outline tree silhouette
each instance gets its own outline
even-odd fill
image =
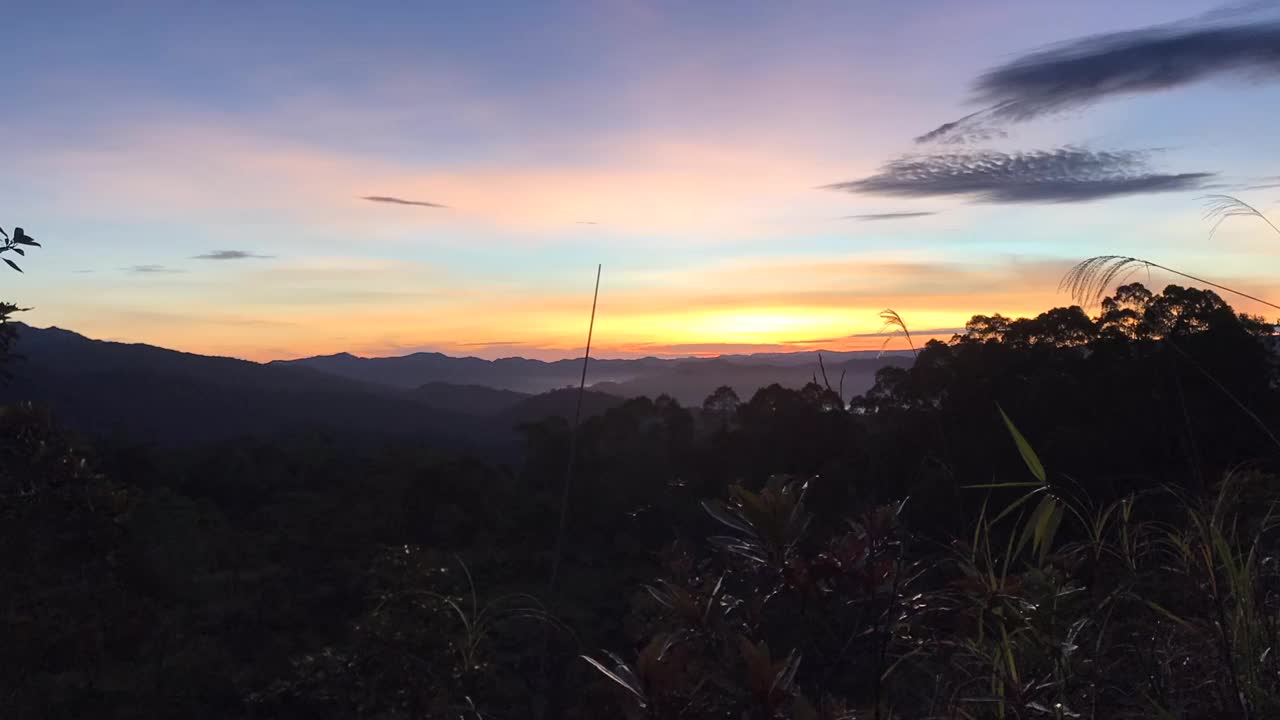
[[[720,429],[728,429],[742,401],[732,387],[726,385],[722,385],[709,394],[702,404],[703,411],[707,419]]]
[[[16,337],[16,330],[11,322],[12,315],[25,309],[8,302],[0,302],[0,382],[9,379],[6,367],[10,358],[10,349]],[[12,237],[2,228],[0,228],[0,254],[13,252],[20,256],[25,256],[25,247],[40,247],[40,245],[20,227],[15,227]],[[7,257],[0,257],[13,270],[22,273],[21,269],[14,261]]]

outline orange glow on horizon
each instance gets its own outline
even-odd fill
[[[37,326],[57,325],[99,339],[143,343],[195,353],[263,361],[348,352],[364,356],[393,356],[426,351],[491,358],[518,356],[545,359],[581,356],[590,305],[590,288],[527,288],[479,283],[428,264],[320,258],[287,266],[265,266],[244,273],[195,279],[179,274],[121,286],[110,280],[85,279],[81,294],[31,298],[35,309],[20,319]],[[932,338],[947,339],[976,313],[1026,317],[1072,302],[1056,290],[1065,263],[1053,262],[974,265],[877,260],[860,262],[847,258],[826,264],[772,259],[630,276],[621,271],[602,286],[593,345],[594,357],[709,356],[758,352],[880,350],[887,338],[879,313],[887,307],[898,311],[910,328],[917,347]],[[1277,294],[1261,283],[1233,283],[1263,297]],[[888,335],[888,349],[907,349],[906,338]],[[1241,312],[1259,309],[1229,297]]]

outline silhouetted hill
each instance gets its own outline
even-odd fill
[[[675,364],[663,373],[644,375],[622,382],[607,382],[592,384],[593,389],[624,397],[670,395],[686,405],[697,405],[719,386],[728,385],[743,399],[749,399],[757,389],[776,383],[789,388],[799,388],[815,379],[822,384],[823,377],[815,359],[813,364],[751,364],[742,359],[715,358]],[[874,385],[876,371],[887,366],[909,366],[912,358],[896,356],[879,359],[854,359],[833,362],[824,358],[827,379],[833,390],[842,388],[845,399],[864,392]]]
[[[65,425],[87,434],[119,436],[136,441],[182,444],[316,428],[339,431],[348,437],[389,434],[422,436],[435,445],[452,449],[492,449],[514,447],[516,425],[552,416],[571,417],[577,392],[561,389],[537,395],[481,386],[434,382],[409,390],[358,381],[302,365],[254,362],[186,353],[145,345],[93,340],[60,328],[39,329],[19,324],[11,381],[0,387],[0,404],[27,400],[53,409]],[[589,418],[621,403],[623,399],[595,391],[584,395],[583,416]]]
[[[53,408],[66,425],[89,434],[117,434],[139,440],[179,443],[282,432],[310,426],[332,427],[351,434],[370,433],[420,434],[451,446],[469,443],[472,419],[425,406],[405,394],[300,367],[274,366],[227,358],[196,355],[144,345],[91,340],[68,330],[20,327],[15,350],[22,358],[9,367],[14,379],[0,389],[0,402],[30,401]]]
[[[511,427],[524,423],[537,421],[549,417],[560,417],[568,420],[573,417],[578,394],[576,388],[563,388],[529,397],[498,414],[492,419],[499,425]],[[583,419],[601,414],[624,403],[626,398],[594,390],[584,392],[581,413]]]
[[[623,396],[670,394],[685,405],[697,405],[719,385],[729,385],[746,399],[758,388],[777,383],[787,387],[801,387],[820,372],[816,352],[696,358],[666,359],[657,358],[592,360],[587,380],[593,389]],[[435,353],[422,353],[390,358],[365,358],[344,354],[273,362],[273,366],[304,367],[363,382],[411,389],[432,383],[476,385],[527,393],[538,393],[577,384],[581,376],[581,358],[548,362],[521,358],[508,358],[490,361],[472,357],[457,358]],[[823,354],[829,381],[836,388],[841,371],[845,370],[845,398],[864,391],[872,386],[876,369],[887,366],[909,366],[911,355],[852,352]]]
[[[364,358],[345,353],[269,363],[274,366],[310,368],[350,379],[408,389],[438,382],[460,385],[478,385],[532,394],[578,384],[581,376],[582,359],[570,359],[547,362],[522,358],[508,358],[488,360],[472,357],[453,357],[437,353],[421,352],[399,357]],[[633,360],[592,360],[590,375],[592,381],[626,381],[643,374],[660,372],[662,368],[676,361],[652,358]]]
[[[348,437],[388,433],[421,436],[438,445],[456,448],[511,446],[513,426],[551,416],[572,417],[576,395],[571,388],[581,376],[580,359],[551,362],[514,358],[492,361],[424,353],[397,358],[365,359],[346,354],[286,362],[260,363],[180,352],[147,345],[92,340],[60,328],[37,329],[21,324],[15,350],[22,359],[12,365],[13,381],[0,389],[0,402],[30,401],[53,408],[68,426],[92,434],[119,434],[136,440],[182,443],[284,432],[309,426],[336,429]],[[731,385],[745,401],[759,388],[775,383],[798,389],[817,374],[816,355],[812,359],[782,355],[751,363],[751,358],[602,360],[591,363],[592,390],[584,396],[583,417],[592,417],[620,404],[626,397],[669,395],[692,407],[721,385]],[[827,360],[827,375],[834,388],[843,369],[845,398],[864,391],[873,384],[875,371],[886,364],[906,365],[909,357],[852,358]]]
[[[509,409],[535,396],[530,394],[478,385],[460,385],[443,382],[430,382],[408,392],[407,396],[429,407],[476,416],[490,416]]]

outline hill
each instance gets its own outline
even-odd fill
[[[571,388],[581,376],[581,360],[543,361],[513,358],[492,361],[424,353],[396,358],[360,358],[347,354],[265,364],[230,358],[204,356],[145,345],[94,340],[61,328],[39,329],[19,324],[11,382],[0,388],[0,402],[30,401],[53,408],[68,426],[87,433],[174,444],[278,433],[305,428],[339,429],[347,438],[385,434],[422,436],[439,446],[457,449],[512,445],[514,426],[551,416],[572,417],[577,395]],[[697,406],[717,387],[728,384],[746,400],[758,389],[775,383],[795,389],[820,376],[815,353],[752,358],[592,360],[588,377],[593,383],[583,400],[583,417],[592,417],[619,405],[626,397],[670,395],[687,406]],[[846,399],[872,386],[876,370],[887,365],[905,365],[909,357],[878,358],[844,354],[826,361],[828,379],[835,388],[843,372]]]
[[[347,440],[379,435],[417,436],[440,448],[495,451],[514,446],[516,425],[553,416],[572,417],[577,392],[561,389],[539,395],[481,386],[431,382],[409,390],[342,377],[297,364],[253,362],[229,358],[204,356],[145,345],[94,340],[61,328],[40,329],[17,324],[16,360],[8,369],[13,377],[0,387],[0,404],[28,401],[54,410],[65,425],[83,433],[171,445],[212,442],[238,437],[270,435],[311,428],[340,431]],[[623,398],[590,391],[584,396],[583,417],[589,417],[621,404]]]
[[[431,408],[403,393],[298,367],[274,366],[227,358],[202,356],[145,345],[98,341],[59,328],[40,329],[21,325],[14,350],[20,359],[11,365],[12,380],[0,388],[0,403],[27,401],[52,407],[69,427],[92,434],[111,434],[164,443],[184,443],[281,432],[315,426],[338,428],[350,433],[418,434],[450,446],[468,444],[472,422],[467,416]]]
[[[592,389],[623,396],[669,394],[685,405],[697,405],[718,386],[728,385],[745,398],[758,389],[775,383],[797,389],[821,374],[817,352],[805,352],[699,358],[592,359],[587,379]],[[520,358],[489,360],[472,357],[452,357],[437,353],[417,353],[400,357],[366,358],[345,353],[269,363],[278,367],[301,367],[361,382],[406,389],[442,383],[453,385],[475,385],[523,393],[540,393],[577,384],[581,375],[581,359],[543,361]],[[844,393],[846,398],[871,388],[876,370],[886,366],[909,366],[912,355],[851,352],[823,354],[828,379],[834,389],[844,371]]]
[[[487,416],[507,410],[533,397],[531,394],[473,384],[464,385],[442,382],[430,382],[408,392],[407,396],[418,402],[433,408],[475,416]]]

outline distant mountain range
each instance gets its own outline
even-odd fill
[[[822,381],[818,352],[804,352],[695,358],[592,359],[589,365],[588,383],[593,389],[624,397],[670,395],[686,405],[696,405],[719,386],[729,385],[745,400],[758,389],[774,383],[797,388],[815,379]],[[365,358],[345,353],[269,363],[278,367],[302,367],[370,384],[406,389],[418,388],[430,384],[468,385],[524,393],[538,393],[579,384],[582,370],[582,358],[547,362],[522,358],[488,360],[472,357],[453,357],[437,353],[417,353],[400,357]],[[873,385],[875,371],[887,365],[908,365],[912,357],[900,353],[886,354],[867,352],[821,353],[827,381],[835,388],[843,375],[845,397],[863,393]]]
[[[51,407],[65,424],[84,432],[173,445],[318,427],[338,431],[349,437],[409,433],[449,447],[478,447],[514,442],[513,426],[551,416],[570,417],[576,402],[576,392],[565,388],[581,378],[581,360],[543,361],[514,358],[491,361],[424,353],[394,358],[361,358],[346,354],[267,363],[185,353],[146,345],[99,341],[59,328],[40,329],[18,324],[17,359],[7,368],[14,377],[0,388],[0,402],[29,401]],[[633,396],[667,394],[694,406],[719,385],[729,384],[746,400],[759,388],[776,382],[798,388],[818,374],[816,354],[743,356],[708,359],[592,360],[588,377],[594,383],[584,399],[585,415],[601,413]],[[843,371],[845,397],[864,391],[872,385],[875,370],[888,364],[905,364],[911,358],[846,354],[824,355],[828,378],[834,387]]]

